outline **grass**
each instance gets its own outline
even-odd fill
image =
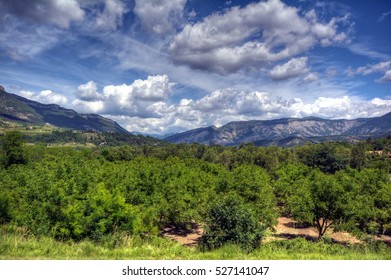
[[[33,136],[34,135],[49,134],[58,129],[48,125],[29,125],[21,124],[17,122],[8,121],[0,119],[0,134],[3,134],[10,131],[18,131],[25,135]]]
[[[137,260],[200,260],[204,259],[211,260],[231,259],[238,260],[254,260],[258,259],[271,260],[385,260],[391,260],[391,248],[380,242],[374,242],[370,244],[349,245],[329,244],[322,242],[315,243],[301,238],[283,241],[273,241],[262,244],[260,248],[250,253],[245,252],[235,245],[227,245],[217,250],[202,252],[197,247],[186,247],[167,239],[156,237],[143,240],[122,235],[113,236],[97,244],[91,241],[76,242],[72,241],[58,241],[48,237],[35,237],[22,228],[18,228],[11,226],[1,226],[0,231],[0,259],[14,260],[19,259],[29,260],[36,259],[59,259],[64,260],[68,259],[79,260],[87,259],[92,260],[124,260],[128,259]]]

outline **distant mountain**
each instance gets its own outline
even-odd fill
[[[262,120],[231,122],[219,128],[213,126],[191,130],[164,138],[165,140],[175,143],[186,143],[215,144],[229,146],[244,143],[253,143],[259,146],[277,145],[286,147],[304,144],[308,142],[337,141],[351,141],[359,139],[365,139],[369,137],[379,137],[391,134],[391,113],[381,117],[373,118],[365,118],[349,120],[342,119],[336,120],[330,120],[313,117],[303,118],[287,118],[272,120]]]
[[[34,101],[12,94],[6,92],[3,87],[0,86],[0,120],[16,122],[25,125],[44,125],[48,124],[60,128],[70,129],[84,131],[106,132],[129,133],[117,123],[111,120],[96,114],[80,114],[72,110],[64,108],[54,104],[44,104]]]
[[[163,139],[168,137],[172,135],[174,135],[174,133],[164,134],[145,133],[137,131],[131,131],[129,132],[135,135],[139,135],[147,137],[152,137],[158,139]]]

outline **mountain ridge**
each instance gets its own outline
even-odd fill
[[[73,110],[62,107],[56,104],[45,104],[22,97],[5,91],[4,87],[0,86],[0,119],[16,122],[25,125],[44,125],[48,124],[60,128],[71,129],[83,131],[109,132],[113,132],[129,134],[127,130],[123,128],[116,122],[112,120],[96,114],[80,114]]]
[[[209,145],[214,144],[229,146],[239,145],[242,143],[253,143],[260,146],[276,145],[281,146],[292,146],[309,142],[316,142],[329,141],[333,139],[337,141],[350,141],[372,137],[380,137],[391,133],[391,112],[383,116],[373,118],[339,119],[333,120],[316,117],[294,118],[284,118],[268,120],[233,121],[218,128],[214,126],[199,128],[183,132],[164,138],[164,140],[175,143],[196,143]]]

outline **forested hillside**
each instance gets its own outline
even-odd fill
[[[343,143],[326,143],[293,148],[259,147],[250,144],[237,147],[207,146],[194,144],[146,145],[83,148],[79,147],[48,147],[42,144],[26,146],[21,134],[17,132],[9,132],[1,137],[0,186],[0,223],[5,227],[13,226],[25,229],[34,236],[49,237],[59,241],[81,242],[87,240],[98,244],[110,241],[112,245],[122,237],[148,239],[161,236],[163,227],[170,226],[180,231],[192,228],[195,224],[204,227],[204,233],[197,246],[204,252],[214,250],[226,244],[236,244],[248,253],[263,246],[263,237],[273,230],[279,216],[286,215],[301,223],[316,226],[319,240],[324,240],[330,227],[335,231],[346,230],[361,238],[391,233],[391,183],[390,179],[391,161],[391,139],[371,140],[354,145]]]

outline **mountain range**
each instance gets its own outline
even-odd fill
[[[259,120],[231,122],[220,127],[212,126],[192,130],[180,133],[164,138],[164,140],[174,143],[197,143],[210,145],[214,144],[228,146],[238,145],[242,143],[253,143],[259,146],[265,146],[274,145],[287,147],[304,144],[308,142],[316,143],[326,141],[348,141],[361,140],[370,137],[374,138],[379,137],[386,136],[391,134],[391,112],[383,116],[374,118],[362,118],[349,120],[345,119],[329,120],[315,117],[299,118],[286,118],[271,120]]]
[[[271,120],[259,120],[231,122],[220,127],[212,126],[200,128],[168,136],[162,139],[174,143],[199,143],[199,144],[232,146],[244,143],[253,143],[259,146],[267,146],[274,145],[286,147],[305,144],[309,142],[314,143],[326,141],[349,141],[362,140],[370,137],[375,138],[391,135],[391,112],[383,116],[374,118],[362,118],[349,120],[345,119],[330,120],[315,117],[299,118],[286,118]],[[32,125],[49,125],[60,128],[82,131],[112,132],[131,134],[114,121],[96,114],[80,114],[74,111],[55,104],[44,104],[6,92],[0,85],[0,125],[5,122],[12,122],[27,126]]]
[[[15,122],[22,125],[50,125],[59,128],[69,129],[82,131],[111,132],[124,133],[128,134],[129,132],[114,121],[96,114],[79,114],[73,110],[67,109],[55,104],[44,104],[6,92],[3,87],[0,86],[0,123],[2,121]]]

